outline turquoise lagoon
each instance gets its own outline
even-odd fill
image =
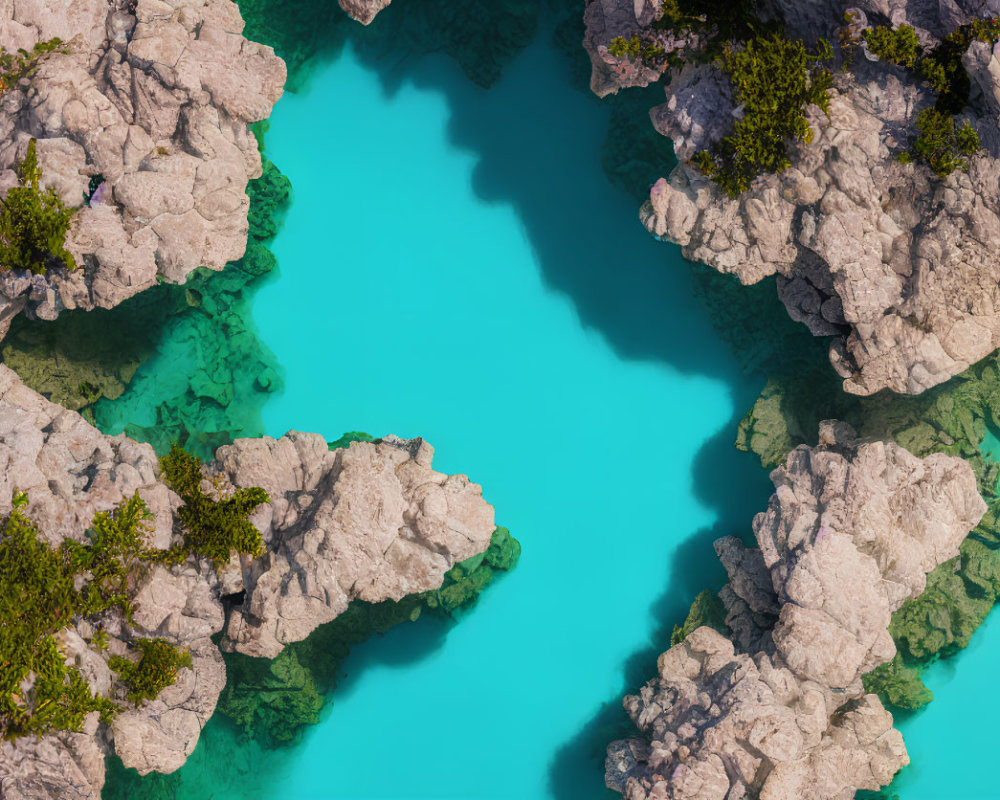
[[[237,741],[225,721],[214,719],[173,787],[171,797],[280,800],[448,798],[603,799],[603,747],[626,730],[620,699],[654,673],[656,659],[696,592],[724,580],[710,544],[718,535],[747,533],[753,514],[764,508],[771,486],[755,460],[732,449],[735,423],[758,394],[763,378],[746,378],[693,297],[688,268],[676,247],[655,243],[637,222],[635,200],[609,184],[598,160],[610,110],[571,85],[564,56],[541,40],[519,56],[492,90],[477,89],[443,56],[375,65],[348,47],[312,75],[307,91],[280,100],[267,135],[267,154],[292,180],[295,201],[274,244],[281,274],[258,291],[252,312],[261,337],[283,367],[286,387],[263,408],[267,434],[312,430],[333,440],[346,430],[424,437],[437,448],[435,467],[469,474],[525,549],[519,567],[496,583],[456,625],[425,619],[371,640],[351,653],[323,720],[290,749],[266,751]],[[934,666],[926,677],[938,700],[903,724],[912,755],[920,762],[895,783],[907,799],[995,796],[978,769],[989,756],[947,730],[962,730],[1000,642],[996,629],[974,638],[957,682],[948,661]],[[971,781],[956,792],[959,775]]]
[[[267,136],[268,154],[293,181],[294,202],[274,247],[282,274],[258,293],[253,312],[260,334],[286,371],[285,391],[263,409],[267,432],[277,436],[294,427],[336,437],[345,429],[424,437],[437,448],[436,468],[470,474],[525,549],[520,563],[456,626],[416,625],[370,643],[353,654],[325,722],[307,735],[275,796],[349,798],[603,798],[602,747],[615,730],[595,727],[618,721],[620,697],[648,672],[695,592],[722,579],[710,542],[715,535],[743,530],[767,497],[766,480],[751,459],[731,450],[732,423],[759,387],[759,381],[731,379],[740,371],[692,298],[687,268],[676,249],[659,245],[638,225],[634,200],[610,186],[597,161],[609,117],[599,104],[567,84],[565,63],[557,52],[540,43],[521,55],[492,90],[476,89],[444,58],[427,58],[380,76],[349,50],[312,77],[309,92],[280,101]]]

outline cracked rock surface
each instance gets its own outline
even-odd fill
[[[233,0],[17,0],[0,0],[0,45],[12,52],[59,36],[65,49],[41,57],[36,72],[0,98],[0,193],[17,183],[13,167],[23,158],[30,139],[35,137],[44,186],[54,188],[68,205],[78,208],[65,244],[78,263],[75,271],[55,270],[44,276],[0,271],[0,335],[5,334],[13,317],[23,311],[49,321],[65,309],[110,308],[162,280],[179,284],[198,266],[218,269],[244,255],[248,229],[246,183],[261,174],[261,159],[248,123],[265,119],[282,92],[286,67],[270,48],[245,40],[240,14]],[[88,204],[84,201],[93,182],[99,184]]]
[[[255,655],[276,654],[284,642],[302,639],[317,626],[338,616],[355,597],[375,602],[439,588],[445,572],[457,563],[487,549],[493,529],[493,509],[482,498],[480,488],[462,475],[448,476],[431,469],[432,447],[421,440],[386,439],[331,451],[319,435],[292,433],[280,439],[240,440],[221,450],[207,469],[239,486],[263,486],[273,498],[251,517],[267,541],[265,556],[241,570],[236,560],[220,575],[206,562],[193,558],[174,570],[153,564],[140,575],[134,592],[134,626],[114,617],[104,627],[111,643],[103,653],[87,645],[95,630],[83,619],[58,634],[59,647],[95,690],[123,702],[127,691],[107,665],[109,655],[126,654],[126,642],[139,637],[161,637],[190,651],[193,664],[154,700],[123,710],[108,727],[91,714],[82,731],[0,743],[0,798],[7,800],[98,800],[104,780],[104,755],[112,752],[141,773],[178,770],[193,750],[226,682],[224,660],[210,637],[224,628],[223,595],[246,588],[243,610],[233,609],[229,630],[239,632],[228,644]],[[103,435],[76,413],[55,405],[23,385],[10,368],[0,366],[0,515],[9,514],[13,489],[29,493],[28,515],[53,546],[67,537],[82,541],[95,512],[109,510],[138,490],[154,515],[149,543],[162,549],[171,545],[180,499],[161,481],[153,448],[124,437]]]
[[[606,784],[631,800],[682,798],[686,800],[728,800],[732,798],[849,800],[857,789],[878,790],[908,761],[902,738],[877,696],[865,694],[860,676],[895,656],[895,646],[887,631],[892,611],[924,590],[926,572],[958,554],[958,546],[986,510],[971,469],[963,460],[938,453],[921,460],[894,443],[860,443],[846,423],[824,422],[817,448],[797,447],[771,476],[776,490],[766,511],[757,515],[753,526],[759,549],[750,549],[731,536],[715,544],[731,579],[721,594],[732,639],[704,626],[660,656],[657,676],[624,704],[642,737],[611,743],[606,764]]]

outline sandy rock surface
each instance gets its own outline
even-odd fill
[[[0,98],[0,192],[17,183],[12,168],[23,158],[30,139],[35,137],[44,185],[55,189],[69,206],[79,206],[66,242],[79,268],[41,276],[0,272],[0,334],[5,333],[12,317],[24,310],[42,319],[54,319],[63,309],[111,307],[162,280],[178,284],[199,265],[218,270],[244,253],[248,229],[246,184],[261,173],[260,155],[247,123],[266,118],[282,92],[286,69],[270,48],[246,40],[237,6],[230,0],[19,0],[0,4],[0,45],[11,51],[59,36],[66,49],[41,58],[36,73]],[[93,181],[100,185],[88,204],[84,202]]]
[[[660,657],[657,676],[624,704],[643,737],[615,742],[607,749],[606,784],[631,800],[673,797],[706,800],[758,796],[763,800],[808,797],[817,800],[849,800],[857,789],[878,790],[908,761],[902,738],[876,695],[865,695],[860,676],[896,655],[887,629],[892,611],[923,591],[926,573],[957,554],[959,544],[986,511],[971,469],[963,460],[939,454],[920,460],[894,443],[859,443],[848,425],[828,421],[821,425],[819,446],[796,448],[771,476],[776,490],[767,509],[753,520],[759,549],[749,549],[732,537],[715,543],[731,581],[719,595],[727,608],[731,640],[708,627],[699,628]]]
[[[218,575],[210,565],[192,558],[179,568],[149,567],[136,586],[134,625],[113,618],[105,627],[111,644],[103,655],[86,644],[94,630],[83,620],[59,633],[60,648],[96,690],[124,701],[124,689],[105,661],[110,654],[126,654],[125,642],[140,637],[162,637],[190,651],[193,664],[154,700],[122,712],[106,727],[92,714],[83,733],[67,733],[0,744],[0,798],[7,800],[97,800],[104,780],[104,753],[114,752],[139,773],[176,771],[193,750],[227,680],[222,655],[209,638],[225,626],[223,595],[247,589],[244,605],[230,608],[229,645],[256,655],[275,655],[285,642],[301,640],[318,625],[336,618],[353,598],[375,602],[439,588],[445,572],[457,563],[487,549],[493,529],[493,509],[482,498],[480,488],[462,475],[448,476],[431,469],[432,447],[421,440],[388,439],[330,451],[321,436],[293,432],[280,439],[240,440],[221,450],[208,469],[240,486],[264,486],[273,499],[251,517],[268,543],[265,555],[241,573]],[[159,478],[156,455],[149,445],[102,434],[76,413],[53,404],[23,385],[12,370],[0,364],[0,515],[9,514],[14,489],[29,493],[28,514],[53,545],[67,537],[82,541],[96,511],[108,510],[138,491],[154,514],[149,542],[162,549],[170,545],[180,500]]]
[[[975,43],[964,58],[973,86],[970,104],[960,116],[977,130],[984,148],[971,159],[970,169],[939,180],[925,165],[899,163],[895,158],[916,135],[916,116],[936,100],[923,81],[903,68],[871,61],[858,51],[849,73],[832,66],[836,81],[828,117],[815,106],[807,111],[814,133],[813,143],[792,148],[790,168],[776,175],[761,176],[750,190],[733,200],[686,161],[732,128],[734,110],[728,80],[712,65],[690,65],[672,72],[664,104],[650,111],[656,130],[672,139],[680,162],[671,174],[655,183],[639,217],[653,234],[681,245],[685,256],[736,276],[746,285],[776,274],[779,294],[790,316],[820,336],[832,336],[830,357],[848,392],[867,395],[884,388],[914,395],[946,380],[1000,347],[1000,262],[995,255],[1000,239],[1000,60],[987,44]],[[784,17],[788,33],[812,42],[818,35],[836,43],[847,9],[854,13],[853,35],[858,36],[870,20],[912,25],[927,48],[959,25],[996,10],[973,0],[933,3],[833,2],[803,3],[775,0],[773,9]],[[626,0],[591,0],[587,7],[587,46],[594,64],[594,89],[600,94],[652,78],[643,73],[641,81],[617,77],[622,70],[636,70],[600,49],[615,35],[650,34],[643,3]],[[605,24],[608,19],[626,20],[613,28]]]

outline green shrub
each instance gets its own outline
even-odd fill
[[[53,268],[62,267],[75,270],[76,264],[71,253],[65,249],[65,239],[74,210],[66,207],[59,195],[52,189],[42,190],[40,184],[42,174],[38,165],[35,140],[31,139],[25,159],[17,168],[20,185],[10,189],[4,199],[0,201],[0,270],[27,270],[37,274],[42,274]]]
[[[919,48],[919,41],[913,28],[908,25],[902,25],[894,30],[886,26],[878,26],[864,30],[862,34],[869,50],[882,60],[912,68],[916,66]]]
[[[203,491],[200,485],[203,478],[202,461],[174,444],[167,455],[159,459],[163,477],[168,486],[180,496],[184,503],[177,513],[183,532],[183,545],[166,552],[158,558],[168,563],[179,563],[192,553],[208,558],[218,567],[228,562],[233,551],[259,558],[263,551],[263,543],[260,532],[246,518],[262,503],[271,502],[263,488],[227,489],[218,483],[216,487],[222,498],[214,500]]]
[[[758,18],[756,0],[661,0],[662,16],[654,23],[653,28],[679,33],[690,31],[698,32],[702,37],[709,37],[706,47],[706,56],[713,57],[718,54],[718,46],[733,41],[745,41],[765,27]]]
[[[968,121],[958,128],[954,117],[935,108],[927,108],[919,114],[917,120],[918,137],[914,144],[914,154],[925,163],[942,179],[957,169],[968,170],[968,158],[979,149],[979,137]]]
[[[622,37],[616,37],[608,46],[609,53],[618,58],[628,58],[646,63],[655,68],[660,66],[667,58],[667,53],[662,47],[654,42],[645,40],[636,35],[627,40]]]
[[[736,123],[735,131],[709,150],[696,153],[692,159],[693,164],[735,198],[747,190],[758,175],[780,171],[791,165],[787,155],[787,143],[791,138],[807,143],[812,140],[812,131],[802,111],[807,104],[814,104],[828,112],[832,75],[820,65],[833,57],[829,43],[819,39],[817,53],[810,53],[801,40],[789,40],[777,34],[751,39],[744,47],[727,47],[723,55],[723,69],[730,76],[736,101],[743,109],[743,118]]]
[[[122,656],[112,656],[108,662],[111,669],[115,670],[128,688],[128,699],[138,706],[143,700],[155,698],[164,688],[174,684],[181,668],[192,668],[192,659],[187,649],[180,650],[161,638],[145,639],[136,640],[134,647],[139,653],[138,663]]]
[[[0,529],[0,736],[10,740],[26,734],[42,734],[55,729],[78,730],[87,714],[96,710],[107,720],[114,713],[114,706],[110,701],[93,695],[77,669],[66,666],[53,636],[85,610],[86,604],[75,586],[76,573],[64,551],[54,549],[39,538],[37,529],[21,510],[28,504],[26,495],[16,494],[12,511]]]

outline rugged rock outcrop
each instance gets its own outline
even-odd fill
[[[916,135],[916,116],[935,102],[935,95],[913,71],[883,63],[858,47],[849,71],[836,70],[829,115],[812,106],[807,114],[814,133],[812,143],[791,148],[792,167],[776,175],[761,176],[740,198],[732,199],[687,161],[694,152],[722,138],[736,115],[728,81],[714,65],[690,64],[672,73],[664,103],[650,112],[657,130],[672,139],[680,162],[671,174],[654,185],[639,216],[652,233],[680,244],[686,257],[738,276],[745,285],[776,273],[779,294],[791,317],[806,324],[815,335],[833,337],[829,356],[849,392],[867,395],[884,388],[916,394],[953,376],[1000,347],[1000,262],[994,254],[1000,239],[1000,61],[989,45],[974,41],[963,61],[972,81],[970,104],[959,115],[976,129],[984,148],[972,158],[969,170],[938,179],[925,165],[900,163],[896,158]],[[996,4],[971,1],[922,3],[842,2],[798,3],[774,0],[768,13],[783,18],[788,35],[812,42],[820,35],[837,44],[843,34],[856,42],[867,24],[911,24],[927,49],[956,27],[984,14],[997,14]],[[595,92],[604,93],[656,77],[607,54],[608,37],[635,34],[649,25],[649,2],[591,0],[587,7],[588,33],[585,43],[592,57]],[[848,9],[855,21],[844,26]]]
[[[352,17],[363,24],[368,25],[373,21],[376,15],[390,4],[392,0],[339,0],[340,7]]]
[[[95,631],[82,619],[59,634],[60,647],[97,692],[124,700],[124,689],[107,664],[107,656],[126,653],[125,642],[138,637],[161,637],[191,651],[192,669],[182,669],[177,681],[153,700],[120,713],[109,727],[99,723],[95,712],[82,731],[0,744],[0,797],[9,800],[97,800],[104,778],[104,752],[117,752],[126,766],[143,772],[177,770],[194,749],[203,726],[213,712],[226,678],[222,655],[209,637],[224,627],[222,595],[246,586],[244,610],[234,609],[235,646],[255,654],[271,654],[342,612],[354,596],[374,602],[438,588],[444,575],[455,563],[486,550],[493,530],[493,511],[465,476],[446,476],[431,469],[432,448],[421,440],[361,442],[331,452],[319,435],[291,433],[281,439],[240,440],[221,450],[209,470],[239,486],[264,486],[273,499],[251,518],[265,536],[268,551],[258,564],[248,565],[245,583],[238,572],[219,575],[207,563],[191,558],[179,568],[149,567],[139,580],[133,600],[135,624],[105,624],[110,644],[103,654],[87,645]],[[66,537],[82,540],[96,512],[108,510],[138,491],[154,515],[149,542],[160,549],[170,545],[180,500],[160,479],[154,449],[121,436],[104,436],[76,413],[53,404],[24,386],[10,369],[0,364],[0,514],[9,513],[14,489],[29,493],[28,514],[54,545]]]
[[[721,539],[716,546],[731,579],[722,593],[732,640],[705,626],[659,657],[658,676],[624,704],[644,738],[615,742],[608,749],[606,783],[632,800],[670,797],[709,800],[751,796],[767,800],[803,797],[846,800],[858,789],[878,790],[908,761],[902,739],[877,697],[864,692],[860,676],[893,657],[896,649],[887,631],[892,611],[924,590],[926,572],[958,554],[958,546],[986,510],[971,469],[963,460],[938,454],[920,460],[892,442],[861,444],[844,423],[823,422],[817,448],[797,447],[771,476],[776,488],[767,511],[756,516],[753,527],[760,550],[745,548],[737,539]]]
[[[248,123],[266,118],[282,91],[286,69],[270,48],[247,41],[237,6],[230,0],[80,0],[71,4],[29,0],[5,5],[0,14],[0,45],[12,52],[59,36],[66,46],[39,59],[36,71],[0,98],[0,192],[17,183],[12,167],[24,156],[29,140],[35,137],[44,185],[55,189],[69,206],[79,206],[65,244],[79,265],[74,271],[57,270],[44,276],[0,271],[0,334],[5,333],[13,316],[22,311],[52,320],[62,309],[110,307],[162,280],[178,284],[199,265],[217,270],[243,254],[248,236],[246,182],[261,174],[261,159]]]
[[[444,574],[456,563],[486,550],[495,527],[492,508],[481,499],[481,488],[463,475],[447,476],[430,468],[434,450],[427,442],[388,437],[376,443],[360,442],[331,451],[319,435],[292,432],[279,439],[241,439],[217,451],[218,469],[237,486],[263,486],[273,500],[251,518],[270,545],[267,555],[250,565],[243,578],[248,600],[231,614],[224,646],[249,655],[274,658],[285,644],[305,639],[318,625],[336,618],[355,598],[370,602],[397,599],[441,585]]]

